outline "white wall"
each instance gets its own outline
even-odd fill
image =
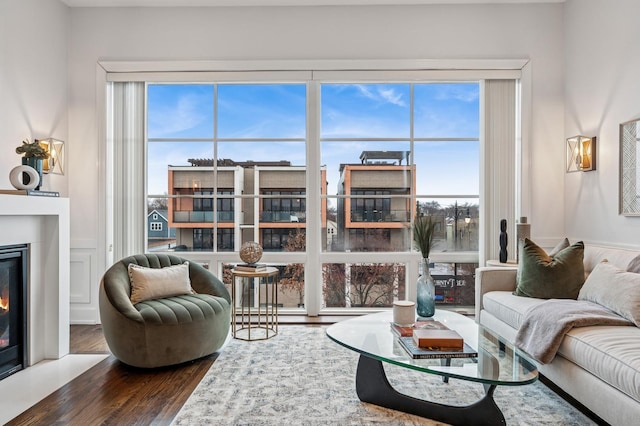
[[[640,14],[640,3],[636,0],[567,0],[565,7],[565,49],[566,55],[565,86],[565,138],[579,134],[597,137],[597,170],[592,172],[565,174],[565,217],[567,234],[574,239],[580,238],[588,242],[597,242],[612,245],[639,247],[640,241],[640,218],[618,216],[619,145],[619,123],[640,118],[640,80],[638,72],[640,65],[640,26],[637,21]]]
[[[70,99],[70,121],[69,138],[73,146],[70,191],[72,207],[72,246],[88,260],[105,249],[97,246],[101,238],[97,222],[100,206],[97,196],[99,163],[96,98],[96,66],[98,60],[159,60],[378,59],[487,59],[531,58],[532,63],[533,93],[531,154],[527,156],[532,168],[531,181],[536,183],[531,196],[532,209],[528,214],[534,236],[553,239],[564,236],[564,217],[562,201],[563,147],[557,142],[564,139],[563,124],[563,7],[558,3],[526,5],[452,5],[357,7],[188,8],[72,8],[69,47]],[[85,297],[92,297],[100,274],[95,270]],[[548,205],[554,205],[555,214],[549,214]]]
[[[69,17],[68,8],[57,1],[43,0],[0,0],[0,189],[13,189],[8,178],[10,170],[22,162],[14,150],[25,139],[40,139],[51,137],[67,141],[68,131],[67,38]],[[67,195],[67,177],[58,175],[44,175],[43,189],[57,190],[63,195]]]

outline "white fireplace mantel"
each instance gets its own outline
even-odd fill
[[[70,267],[70,237],[69,202],[67,198],[0,194],[0,245],[29,244],[28,287],[29,291],[28,304],[28,365],[33,365],[45,359],[59,359],[69,353]]]

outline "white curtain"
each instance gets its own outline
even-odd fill
[[[107,210],[113,216],[107,219],[110,237],[111,261],[117,261],[130,255],[143,253],[145,233],[140,231],[146,229],[146,205],[144,180],[146,163],[145,158],[144,133],[145,113],[145,84],[141,82],[108,82],[107,87],[107,118],[106,122],[107,150]]]
[[[517,99],[516,80],[508,80],[485,80],[484,87],[484,103],[483,138],[484,142],[481,149],[481,212],[482,216],[481,241],[479,256],[479,262],[482,267],[487,259],[499,259],[499,251],[500,219],[507,219],[508,247],[508,259],[515,259],[516,182],[516,173],[518,161],[516,153],[517,131]]]

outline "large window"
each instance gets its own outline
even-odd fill
[[[284,279],[280,297],[284,308],[304,308],[305,292],[322,295],[321,308],[390,307],[394,300],[407,298],[407,257],[394,263],[366,257],[366,253],[389,252],[410,254],[413,250],[411,227],[415,215],[431,215],[436,221],[437,252],[477,252],[479,246],[480,82],[344,83],[305,82],[246,84],[213,83],[207,84],[147,84],[147,177],[148,211],[167,210],[168,225],[176,239],[167,246],[185,252],[237,252],[244,241],[260,241],[270,264],[278,266]],[[462,277],[475,266],[454,262],[443,268],[440,281],[453,289],[442,296],[441,303],[460,305],[469,304],[468,280]],[[305,264],[294,254],[307,252],[308,227],[313,227],[312,235],[320,235],[319,268],[310,268],[322,278],[305,280]],[[339,262],[331,258],[332,252],[341,255]],[[318,176],[308,183],[309,171]],[[225,267],[234,263],[230,257]]]
[[[412,245],[410,227],[412,216],[428,214],[437,218],[438,226],[437,244],[441,250],[456,251],[477,250],[478,232],[460,235],[457,228],[474,221],[477,225],[479,192],[479,119],[480,115],[479,83],[321,84],[321,147],[322,163],[327,165],[328,193],[326,197],[330,211],[336,211],[337,237],[327,241],[326,251],[365,251],[382,250],[407,251]],[[459,239],[471,237],[472,241],[462,245]]]

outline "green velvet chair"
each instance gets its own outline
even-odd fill
[[[216,352],[223,346],[229,334],[231,309],[231,302],[229,293],[219,279],[202,266],[194,262],[189,262],[189,277],[195,294],[189,294],[139,302],[134,305],[130,301],[131,287],[127,266],[131,263],[146,267],[157,268],[183,264],[186,260],[173,255],[155,254],[146,254],[128,257],[117,262],[105,272],[100,285],[99,304],[102,326],[106,341],[113,355],[124,363],[135,367],[152,368],[177,364],[196,359]]]

